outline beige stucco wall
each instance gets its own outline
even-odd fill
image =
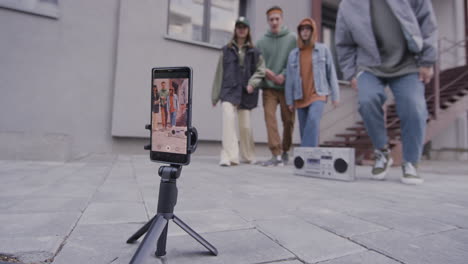
[[[464,152],[450,151],[450,149],[468,150],[468,113],[461,113],[456,121],[451,125],[441,134],[433,138],[432,143],[432,158],[446,160],[468,160],[468,153]],[[463,40],[465,32],[463,5],[463,0],[438,0],[433,2],[439,26],[439,33],[441,40],[441,47],[443,51],[452,47],[454,42],[458,42]],[[466,58],[464,47],[460,47],[441,54],[441,67],[444,69],[465,64]]]

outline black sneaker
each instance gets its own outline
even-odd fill
[[[410,185],[416,185],[421,184],[425,181],[418,175],[415,165],[414,167],[413,164],[409,162],[405,162],[402,167],[403,173],[403,174],[401,179],[402,183]]]
[[[372,169],[372,179],[377,180],[384,180],[389,170],[393,163],[393,159],[391,158],[390,151],[388,150],[381,150],[377,149],[374,151],[375,155],[375,162]]]

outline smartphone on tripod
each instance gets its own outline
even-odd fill
[[[153,161],[173,164],[188,165],[190,162],[190,155],[189,151],[190,143],[191,116],[192,94],[192,69],[189,67],[166,67],[162,68],[153,68],[151,82],[151,134],[150,138],[151,142],[150,159]]]

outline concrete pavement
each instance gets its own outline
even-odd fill
[[[426,181],[422,186],[407,186],[398,182],[401,168],[392,168],[389,179],[383,182],[369,180],[369,167],[357,167],[358,181],[350,183],[294,176],[291,167],[267,168],[251,165],[243,165],[227,168],[217,166],[217,157],[195,155],[191,165],[184,168],[178,182],[179,198],[175,213],[219,249],[219,255],[215,257],[207,254],[205,249],[173,223],[170,223],[166,257],[159,259],[149,255],[145,263],[204,263],[248,264],[269,263],[293,264],[308,263],[341,264],[356,263],[372,264],[468,263],[468,164],[460,162],[424,162],[420,167]],[[82,159],[66,163],[15,161],[0,161],[0,262],[15,259],[18,263],[89,264],[113,264],[128,263],[139,244],[127,245],[125,240],[155,214],[159,181],[157,174],[158,164],[150,162],[146,155],[91,155]]]

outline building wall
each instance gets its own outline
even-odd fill
[[[167,66],[188,65],[194,69],[194,89],[193,123],[198,129],[202,140],[219,141],[221,137],[221,108],[212,108],[210,98],[216,62],[220,53],[219,49],[172,40],[166,37],[168,0],[161,1],[143,0],[138,1],[122,0],[82,1],[60,0],[60,18],[57,20],[0,8],[0,34],[5,37],[0,43],[0,90],[0,159],[33,159],[66,160],[97,152],[134,152],[139,149],[142,141],[136,138],[147,138],[149,133],[142,128],[149,122],[150,69],[155,66]],[[251,22],[254,39],[258,40],[267,29],[265,10],[272,5],[281,5],[285,11],[285,25],[294,30],[300,19],[311,14],[311,2],[307,0],[294,1],[278,0],[253,1],[248,1],[247,15]],[[332,140],[336,134],[359,119],[355,93],[347,88],[342,88],[342,106],[337,109],[327,106],[321,126],[321,140]],[[451,26],[460,21],[460,15],[455,19],[451,12],[460,13],[459,8],[447,8],[446,1],[438,0],[434,2],[442,32],[463,32],[463,28]],[[252,112],[252,120],[256,142],[267,142],[261,100],[259,107]],[[297,123],[293,142],[299,142]],[[451,141],[453,137],[447,135],[448,139],[438,139],[433,142]],[[466,132],[457,130],[457,135],[466,136]],[[452,0],[457,5],[463,0]]]
[[[0,159],[41,159],[64,160],[91,152],[103,152],[111,150],[112,140],[110,134],[116,42],[118,10],[119,1],[111,0],[94,1],[90,0],[64,0],[59,3],[61,16],[58,20],[43,17],[0,8],[0,33],[2,37],[0,44],[0,89],[2,93],[0,97]]]
[[[149,81],[151,76],[150,69],[156,66],[174,66],[187,65],[193,68],[193,124],[198,128],[200,139],[205,140],[220,140],[222,124],[220,105],[213,107],[211,103],[211,96],[212,84],[218,59],[221,52],[220,49],[176,41],[166,38],[166,28],[168,1],[137,1],[122,0],[120,23],[118,57],[112,128],[112,135],[122,137],[148,137],[148,132],[143,129],[143,125],[149,121],[150,106],[149,102],[150,94]],[[247,15],[252,25],[253,39],[257,40],[263,35],[267,28],[265,12],[271,5],[279,5],[285,8],[285,24],[290,28],[294,28],[301,17],[310,16],[311,10],[308,0],[295,1],[295,5],[288,4],[288,0],[277,1],[249,1]],[[259,142],[266,142],[266,133],[263,116],[263,110],[261,104],[253,111],[252,118],[255,140]],[[157,9],[157,15],[154,14]]]
[[[445,50],[449,49],[451,50],[440,54],[441,58],[441,65],[442,69],[463,65],[466,63],[465,47],[450,49],[454,42],[458,42],[463,40],[465,36],[465,29],[463,0],[452,0],[450,1],[442,0],[433,1],[433,3],[439,27],[439,37],[442,39],[440,43],[441,50]],[[433,138],[432,142],[432,146],[431,158],[442,160],[468,160],[468,153],[462,151],[468,149],[468,113],[461,113],[456,121],[441,134]]]
[[[143,129],[143,124],[148,123],[150,107],[149,101],[150,91],[149,85],[150,79],[150,69],[155,66],[168,66],[187,65],[192,67],[194,71],[193,88],[193,124],[198,128],[200,139],[220,141],[222,127],[221,110],[220,106],[215,107],[211,106],[211,95],[212,83],[220,53],[219,49],[171,40],[167,38],[165,25],[167,20],[168,1],[159,2],[159,6],[153,1],[136,1],[122,0],[120,19],[119,42],[116,78],[116,90],[114,100],[112,135],[120,137],[148,137],[148,132]],[[268,8],[274,5],[278,5],[284,8],[284,15],[285,25],[294,31],[299,21],[304,17],[311,16],[311,6],[309,0],[295,1],[295,5],[291,5],[289,1],[282,0],[270,1],[249,1],[247,11],[255,41],[261,38],[268,28],[265,13]],[[336,110],[327,107],[323,125],[323,140],[332,138],[336,129],[354,121],[356,116],[349,113],[349,105]],[[263,114],[263,110],[260,98],[259,107],[252,111],[252,120],[255,142],[267,142],[267,137]],[[300,142],[297,128],[294,134],[294,142]],[[332,121],[337,119],[343,122],[337,123]],[[159,10],[155,17],[153,10]],[[278,107],[278,121],[280,116]]]

